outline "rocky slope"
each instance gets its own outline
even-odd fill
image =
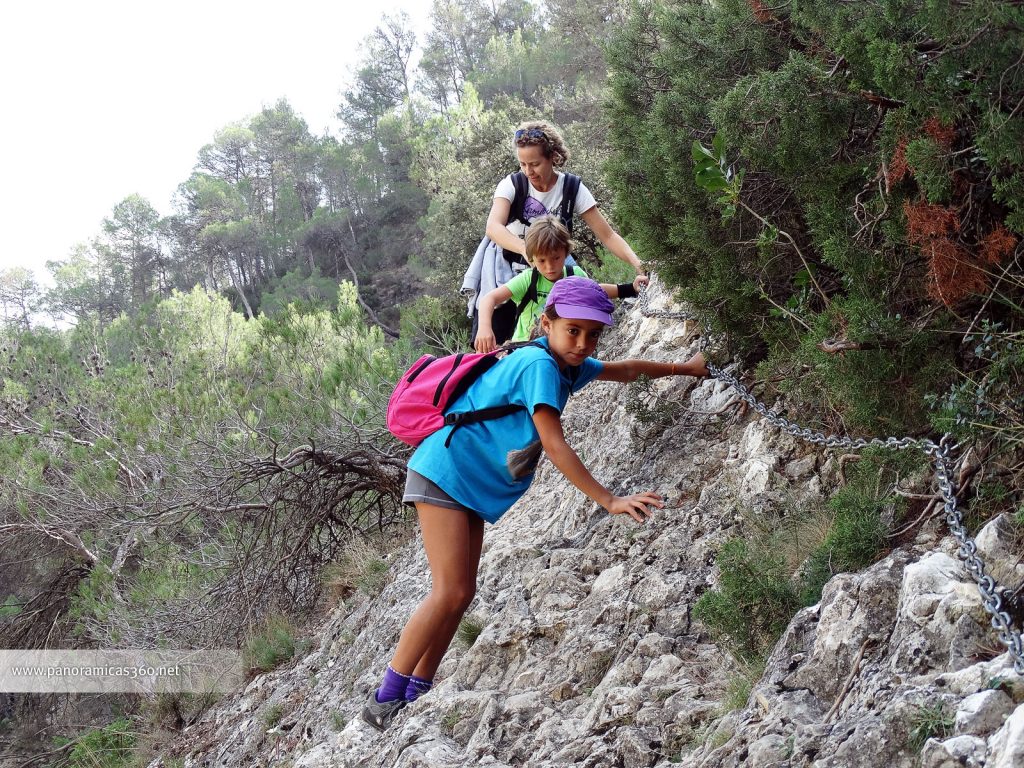
[[[644,426],[627,413],[627,388],[598,382],[571,399],[565,418],[568,435],[596,476],[620,491],[658,489],[670,502],[645,526],[608,516],[545,464],[529,494],[497,525],[487,527],[474,613],[484,628],[470,648],[452,647],[433,692],[409,707],[383,736],[357,717],[367,693],[376,685],[406,618],[428,589],[428,564],[415,541],[391,557],[391,581],[377,596],[356,595],[337,608],[319,630],[317,647],[290,667],[259,676],[240,695],[218,706],[185,732],[158,766],[291,766],[297,768],[416,766],[717,766],[1024,766],[1024,682],[997,648],[979,599],[938,521],[865,572],[832,578],[819,604],[798,613],[771,655],[763,676],[742,708],[724,714],[723,704],[736,664],[691,617],[692,605],[716,581],[715,553],[744,515],[826,498],[839,481],[836,458],[779,433],[752,416],[681,414],[667,426]],[[690,324],[643,318],[633,309],[601,344],[599,356],[685,359],[697,346]],[[722,410],[733,394],[716,381],[662,381],[661,394],[704,414]],[[995,520],[980,538],[984,554],[1024,577],[1010,546],[1010,526]],[[268,711],[281,712],[280,723],[268,729]]]

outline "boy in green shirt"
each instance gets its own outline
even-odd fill
[[[517,305],[517,323],[511,341],[515,342],[528,341],[532,330],[544,307],[548,295],[555,282],[568,275],[588,277],[580,267],[566,267],[565,262],[572,248],[572,243],[568,230],[557,216],[546,215],[533,220],[525,236],[526,255],[532,266],[504,284],[484,295],[478,304],[479,324],[474,346],[476,352],[489,352],[505,341],[496,339],[492,327],[492,317],[496,307],[511,299]],[[638,283],[642,278],[639,274],[636,281],[619,285],[601,284],[610,298],[629,298],[637,295]]]

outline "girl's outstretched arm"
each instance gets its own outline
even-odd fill
[[[628,360],[612,362],[605,362],[603,370],[598,376],[598,380],[618,381],[626,383],[634,381],[641,375],[645,375],[651,378],[658,378],[673,375],[683,375],[695,377],[701,377],[709,375],[702,352],[683,363],[666,363],[642,360]]]
[[[650,507],[662,508],[664,504],[661,496],[652,492],[639,493],[623,497],[615,496],[597,481],[583,464],[576,453],[565,441],[559,412],[550,406],[539,405],[534,412],[533,420],[541,439],[542,446],[554,465],[578,488],[612,514],[628,513],[636,522],[642,522],[651,515]]]

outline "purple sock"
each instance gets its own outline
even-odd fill
[[[409,677],[407,686],[404,693],[406,701],[412,702],[429,691],[432,687],[433,681],[413,675]]]
[[[405,695],[406,688],[410,680],[410,676],[397,673],[389,664],[387,668],[381,685],[376,694],[376,700],[380,703],[402,699]]]

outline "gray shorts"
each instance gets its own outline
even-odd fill
[[[422,502],[445,508],[465,511],[476,515],[475,511],[457,501],[429,479],[410,469],[409,468],[402,502],[412,505],[416,502]]]

